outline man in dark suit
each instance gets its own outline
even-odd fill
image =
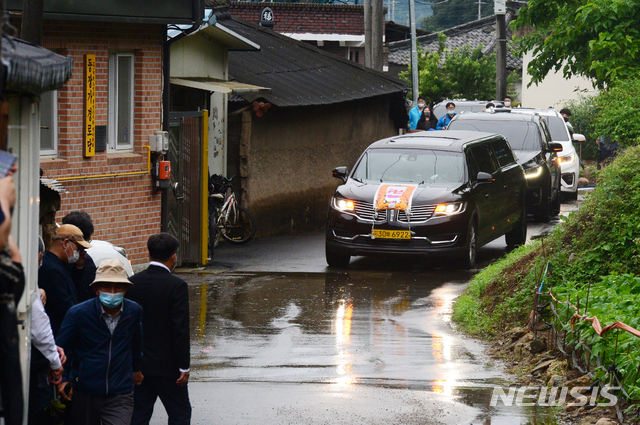
[[[53,335],[57,336],[58,331],[68,309],[78,303],[77,293],[70,273],[69,266],[74,266],[85,249],[92,247],[85,240],[81,231],[78,227],[70,224],[62,224],[56,231],[52,245],[42,258],[42,265],[38,271],[38,284],[40,288],[45,290],[47,299],[45,309],[50,319]]]
[[[190,357],[189,314],[188,288],[186,282],[171,274],[177,263],[178,239],[167,233],[161,233],[150,236],[147,245],[150,257],[150,265],[146,270],[136,274],[130,278],[133,285],[125,296],[143,306],[143,356],[141,370],[145,378],[142,384],[134,389],[134,411],[132,425],[149,424],[156,400],[159,396],[168,414],[168,423],[172,425],[190,424],[191,406],[189,400],[187,384],[189,379]]]
[[[97,267],[90,255],[84,251],[80,251],[80,256],[74,265],[70,266],[70,271],[75,287],[78,300],[79,303],[95,297],[95,291],[90,287],[95,279]],[[81,230],[85,241],[90,241],[94,232],[94,226],[91,218],[88,213],[81,211],[74,211],[63,217],[62,224],[71,224],[77,227]]]

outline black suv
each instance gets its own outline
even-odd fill
[[[513,113],[507,108],[497,108],[491,112],[461,114],[455,117],[448,126],[448,130],[471,130],[483,132],[495,132],[503,135],[509,142],[516,155],[518,161],[524,168],[528,184],[527,211],[540,221],[547,221],[552,217],[558,215],[560,209],[561,173],[556,153],[562,151],[562,143],[553,143],[547,123],[544,118],[537,114],[526,115]]]
[[[334,169],[332,174],[343,181],[331,199],[326,230],[326,261],[331,266],[347,266],[351,256],[393,254],[426,256],[441,255],[459,258],[461,267],[470,268],[474,266],[477,248],[505,234],[507,245],[513,246],[525,243],[527,226],[525,203],[527,185],[523,169],[516,161],[507,141],[501,135],[466,131],[426,131],[384,139],[370,145],[360,157],[350,174],[345,166]]]

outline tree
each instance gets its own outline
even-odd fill
[[[423,20],[421,26],[425,31],[436,32],[476,20],[478,17],[478,0],[449,0],[447,1],[438,0],[428,2],[433,10],[433,14]],[[493,1],[488,2],[484,1],[481,8],[482,17],[493,15]]]
[[[532,28],[529,34],[516,39],[516,45],[522,52],[533,52],[534,59],[529,63],[527,71],[532,77],[532,83],[540,83],[549,72],[562,70],[565,79],[578,74],[593,79],[597,87],[602,88],[614,80],[620,80],[640,75],[640,2],[636,0],[530,0],[527,5],[520,9],[518,17],[512,24],[514,30]]]
[[[438,39],[439,46],[437,52],[422,51],[420,48],[418,52],[419,86],[419,92],[429,103],[433,104],[445,99],[465,98],[470,99],[491,99],[495,95],[496,65],[495,55],[482,55],[482,45],[473,49],[467,46],[451,51],[444,46],[447,38],[444,34],[439,34]],[[401,78],[410,83],[411,67],[409,70],[400,74]]]

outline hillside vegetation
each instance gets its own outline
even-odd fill
[[[471,334],[491,338],[497,337],[505,331],[517,326],[526,326],[534,306],[534,296],[548,263],[549,271],[545,277],[542,292],[551,291],[558,300],[582,301],[580,315],[597,316],[603,327],[619,320],[640,330],[640,235],[640,146],[630,146],[612,164],[599,171],[597,188],[586,199],[579,210],[573,213],[548,236],[523,246],[481,271],[470,283],[468,289],[455,304],[453,317],[463,330]],[[601,338],[588,322],[579,321],[576,330],[567,340],[580,338],[593,348],[595,355],[615,360],[617,372],[625,378],[624,387],[632,398],[640,399],[640,339],[626,332],[614,331]],[[595,368],[594,373],[599,377],[604,377],[607,370]],[[585,310],[586,299],[589,307]]]

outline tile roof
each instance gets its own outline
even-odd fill
[[[324,51],[306,43],[298,41],[240,19],[230,16],[217,19],[224,26],[259,45],[261,51],[228,51],[229,78],[245,83],[271,88],[271,93],[263,96],[265,100],[279,107],[322,105],[394,94],[403,97],[408,89],[405,83],[389,75],[366,68],[356,63]]]
[[[73,66],[73,59],[69,56],[63,56],[44,48],[30,43],[26,41],[2,34],[2,62],[0,66],[4,67],[4,79],[1,83],[3,90],[40,94],[47,91],[59,89],[71,78]]]
[[[495,52],[496,40],[496,17],[494,15],[441,31],[447,36],[446,47],[452,50],[468,45],[473,48],[482,45],[484,54],[490,54]],[[389,49],[388,62],[400,65],[409,65],[410,61],[411,40],[404,40],[387,44]],[[417,38],[419,44],[423,50],[427,50],[431,52],[436,52],[438,48],[438,33],[434,33],[425,36],[421,36]],[[522,69],[522,60],[514,55],[512,51],[513,43],[510,41],[507,47],[507,70]],[[513,17],[513,13],[507,13],[507,39],[511,40],[512,36],[511,32],[509,28],[509,23]]]

